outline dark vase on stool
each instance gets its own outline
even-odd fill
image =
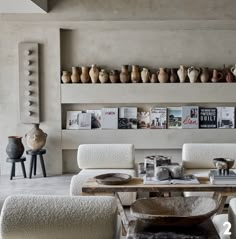
[[[23,138],[19,136],[9,136],[8,138],[8,142],[9,141],[6,149],[6,153],[7,153],[9,158],[13,159],[17,159],[21,158],[22,154],[23,156],[24,151],[24,147],[21,140]]]

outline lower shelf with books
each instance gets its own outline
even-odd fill
[[[184,143],[235,143],[236,133],[236,129],[118,129],[110,130],[112,129],[103,130],[99,129],[87,130],[67,130],[63,129],[62,132],[62,149],[77,149],[80,144],[105,144],[109,143],[113,144],[118,143],[130,143],[134,144],[136,149],[181,149]]]

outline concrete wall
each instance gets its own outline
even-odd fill
[[[22,125],[19,121],[18,107],[19,103],[18,92],[18,43],[22,41],[35,41],[40,43],[41,102],[42,116],[41,128],[48,133],[46,167],[49,174],[59,174],[63,171],[68,172],[77,171],[76,158],[76,152],[67,151],[63,152],[63,161],[60,147],[61,131],[60,80],[60,39],[59,28],[65,28],[76,29],[72,50],[76,48],[70,64],[63,63],[63,67],[71,67],[71,64],[91,64],[95,61],[99,64],[117,66],[123,63],[129,63],[136,62],[142,65],[157,67],[161,64],[168,66],[178,65],[182,63],[199,65],[204,64],[211,66],[220,66],[224,63],[229,65],[235,63],[236,47],[235,49],[236,29],[234,10],[236,6],[235,0],[219,1],[211,0],[207,1],[179,0],[134,0],[124,1],[111,0],[101,1],[87,0],[79,1],[75,0],[57,1],[50,1],[49,9],[51,13],[44,15],[0,15],[0,130],[1,134],[0,155],[0,164],[1,174],[10,174],[10,165],[5,162],[6,155],[5,150],[7,143],[7,135],[23,135],[32,127],[28,125]],[[179,161],[181,157],[181,152],[175,150],[165,151],[141,151],[137,152],[137,161],[139,161],[147,154],[162,153],[171,155]],[[209,91],[209,96],[215,93]],[[118,59],[116,54],[120,54]]]

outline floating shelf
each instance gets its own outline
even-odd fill
[[[164,84],[156,83],[148,84],[140,83],[136,84],[132,83],[126,84],[111,84],[61,84],[61,103],[66,104],[81,103],[79,104],[96,103],[189,103],[236,103],[236,83],[168,83]]]
[[[113,144],[118,143],[130,143],[134,144],[136,149],[181,149],[184,143],[236,143],[236,129],[138,129],[107,130],[95,129],[93,130],[62,130],[62,149],[77,149],[80,144],[88,144],[109,143]]]

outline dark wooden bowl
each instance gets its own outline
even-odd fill
[[[109,174],[104,174],[93,177],[95,178],[97,183],[101,184],[110,185],[115,185],[124,184],[130,181],[132,177],[130,177],[132,176],[127,174],[121,173],[107,173]]]
[[[219,205],[215,199],[208,197],[199,197],[195,196],[193,197],[180,197],[158,198],[150,198],[140,199],[134,202],[131,206],[131,214],[139,219],[152,224],[154,223],[160,226],[188,226],[197,224],[201,223],[206,220],[210,217],[215,214],[218,209]]]
[[[229,169],[233,167],[235,159],[234,161],[234,159],[226,158],[215,158],[214,157],[213,162],[216,168],[217,166],[215,165],[219,162],[226,163],[227,165],[227,169]]]

